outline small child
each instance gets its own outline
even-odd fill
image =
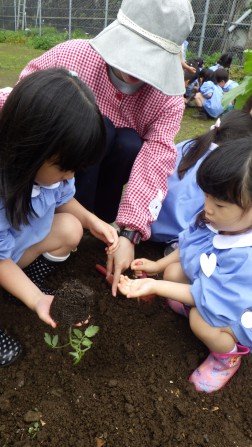
[[[210,350],[209,356],[192,374],[189,379],[198,391],[213,392],[223,387],[239,368],[242,356],[248,354],[252,349],[252,300],[251,296],[252,280],[251,270],[252,265],[252,137],[248,137],[225,143],[210,153],[201,164],[197,173],[197,181],[205,195],[205,207],[193,224],[179,235],[179,248],[166,257],[156,262],[138,258],[132,262],[131,268],[139,275],[139,270],[151,274],[164,272],[164,280],[157,280],[150,278],[133,280],[121,275],[119,290],[129,298],[135,298],[154,293],[169,300],[168,305],[178,313],[182,313],[189,318],[190,327],[194,333]]]
[[[225,54],[222,54],[217,62],[212,66],[208,68],[212,70],[213,71],[215,71],[221,68],[223,68],[227,70],[227,72],[230,68],[232,61],[233,58],[231,54],[227,53],[223,53]]]
[[[0,120],[0,241],[0,285],[8,292],[16,297],[37,313],[40,319],[53,327],[57,326],[50,316],[50,306],[53,299],[52,293],[44,294],[43,281],[47,274],[69,257],[70,253],[77,247],[83,235],[83,228],[89,229],[91,233],[107,244],[106,250],[109,255],[117,248],[118,237],[115,229],[89,212],[75,199],[74,174],[76,169],[85,168],[95,163],[103,156],[105,144],[105,130],[103,118],[95,102],[94,96],[87,86],[75,76],[63,69],[49,69],[36,72],[28,76],[18,83],[9,95],[2,109]],[[20,344],[0,331],[0,367],[9,365],[18,357],[21,351]]]
[[[233,141],[246,136],[252,136],[252,117],[248,114],[239,110],[233,110],[219,118],[209,131],[191,140],[187,140],[177,144],[177,148],[178,154],[175,171],[168,181],[168,192],[163,202],[162,207],[157,219],[151,226],[151,240],[155,242],[162,242],[168,244],[173,243],[178,240],[179,233],[188,227],[193,218],[204,208],[204,195],[196,181],[196,177],[197,171],[201,163],[206,156],[219,145],[227,141]]]
[[[193,73],[187,69],[184,69],[184,76],[186,92],[184,96],[184,101],[187,106],[188,104],[192,98],[191,96],[187,96],[187,89],[189,85],[194,85],[195,81],[197,81],[198,75],[198,69]]]
[[[225,84],[229,78],[228,72],[224,69],[217,69],[214,75],[214,81],[209,81],[205,82],[201,85],[200,90],[195,96],[195,102],[199,109],[200,113],[199,115],[192,115],[193,118],[205,119],[212,118],[216,118],[223,113],[224,110],[222,106],[223,88]]]

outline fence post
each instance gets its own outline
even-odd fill
[[[208,13],[210,0],[206,0],[205,7],[204,15],[203,20],[201,32],[199,47],[198,52],[198,57],[201,57],[202,53],[203,46],[205,34],[206,26],[208,17]]]
[[[106,28],[108,23],[108,6],[109,0],[106,0],[105,5],[105,17],[104,24],[104,28]]]
[[[72,0],[69,0],[69,24],[68,35],[68,39],[71,39],[72,31]]]

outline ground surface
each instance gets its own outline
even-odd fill
[[[159,300],[150,305],[127,300],[123,297],[113,298],[104,279],[94,268],[95,264],[105,262],[104,245],[90,237],[85,237],[77,253],[72,254],[70,260],[48,281],[48,285],[59,286],[64,280],[78,278],[95,291],[91,323],[100,326],[100,331],[93,339],[93,346],[77,366],[73,366],[67,350],[52,350],[43,342],[44,332],[58,333],[61,341],[66,339],[66,331],[51,330],[26,308],[1,299],[1,327],[19,339],[25,348],[25,354],[22,359],[6,369],[0,369],[0,447],[57,447],[102,447],[102,440],[96,440],[97,435],[106,438],[106,447],[246,447],[252,447],[252,387],[251,376],[252,358],[246,356],[239,371],[224,389],[211,395],[196,392],[187,380],[189,374],[206,356],[207,350],[192,334],[185,319],[164,308]],[[162,255],[162,248],[144,242],[138,249],[138,254],[155,259]],[[39,431],[36,430],[35,420],[39,420]]]

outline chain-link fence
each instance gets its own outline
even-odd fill
[[[38,28],[41,33],[50,27],[54,27],[59,31],[66,33],[66,38],[71,38],[74,31],[80,30],[90,36],[95,36],[106,26],[114,20],[122,0],[0,0],[0,29],[12,30]],[[190,52],[198,56],[211,54],[217,52],[230,52],[241,61],[244,48],[252,48],[252,0],[192,0],[192,5],[195,15],[196,22],[193,30],[188,38]]]

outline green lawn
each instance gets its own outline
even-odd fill
[[[37,57],[44,52],[41,50],[37,50],[24,44],[0,43],[0,88],[14,85],[18,79],[20,73],[29,61]],[[184,114],[180,131],[176,137],[176,142],[182,141],[186,139],[192,138],[207,131],[214,120],[202,121],[191,118],[191,114],[197,113],[197,109],[187,109]]]

